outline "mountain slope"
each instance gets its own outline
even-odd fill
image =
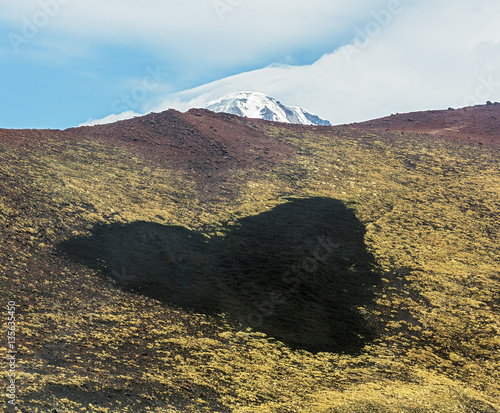
[[[0,130],[0,288],[7,302],[16,301],[16,326],[18,407],[34,413],[50,411],[169,412],[308,412],[327,413],[406,412],[487,413],[500,411],[500,305],[500,258],[498,254],[500,227],[500,151],[485,144],[460,142],[444,133],[427,133],[435,126],[422,123],[431,113],[421,113],[422,134],[403,130],[401,121],[371,126],[354,125],[329,127],[275,123],[200,109],[183,113],[169,111],[108,125],[61,130]],[[499,125],[482,121],[497,115],[485,107],[477,107],[468,127],[478,133]],[[447,128],[459,111],[444,111],[441,122]]]
[[[480,145],[496,148],[500,148],[500,129],[499,125],[500,115],[500,103],[496,102],[491,104],[455,109],[425,111],[402,114],[396,114],[378,119],[352,124],[351,127],[358,127],[365,130],[369,129],[378,131],[385,130],[425,134],[429,136],[437,136],[457,142]]]
[[[286,106],[277,100],[262,93],[254,92],[237,92],[208,103],[205,108],[215,112],[222,112],[234,114],[240,116],[294,124],[330,126],[330,122],[322,119],[315,115],[310,113],[303,109],[298,107]]]

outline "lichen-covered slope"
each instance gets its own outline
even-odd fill
[[[422,135],[344,127],[310,127],[288,126],[199,111],[182,114],[169,112],[106,126],[59,131],[0,131],[0,283],[5,309],[8,301],[17,302],[17,404],[26,411],[107,412],[500,412],[500,302],[500,180],[498,151]]]

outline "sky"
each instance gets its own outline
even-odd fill
[[[184,111],[237,91],[255,91],[265,93],[287,105],[299,106],[336,124],[367,120],[396,113],[467,106],[500,100],[500,0],[301,0],[106,0],[0,0],[0,128],[43,128],[62,129],[79,125],[108,122],[172,108]]]

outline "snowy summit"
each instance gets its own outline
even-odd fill
[[[292,106],[287,106],[273,98],[258,92],[237,92],[223,97],[208,103],[204,108],[216,112],[223,112],[237,115],[249,118],[254,118],[287,123],[309,125],[331,125],[329,121],[324,120],[313,114],[301,108]]]

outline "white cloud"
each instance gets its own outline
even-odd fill
[[[200,87],[168,96],[155,110],[161,110],[172,107],[181,110],[204,105],[208,101],[238,90],[253,90],[263,92],[279,99],[285,104],[301,106],[335,123],[347,123],[387,115],[393,112],[402,112],[483,103],[487,100],[500,100],[500,31],[496,30],[500,6],[499,2],[486,0],[479,4],[470,0],[458,0],[451,9],[449,3],[439,2],[403,3],[401,12],[394,15],[386,28],[376,31],[376,24],[360,26],[361,32],[370,31],[377,35],[356,41],[325,56],[312,65],[296,67],[292,66],[270,67],[229,77]],[[354,45],[363,45],[363,48],[353,49]]]
[[[306,2],[295,0],[220,0],[230,7],[220,17],[212,0],[193,0],[189,2],[170,0],[144,0],[138,13],[138,3],[131,0],[88,1],[64,0],[41,0],[47,2],[56,1],[61,4],[60,10],[42,30],[62,34],[64,39],[78,38],[79,48],[89,55],[91,43],[137,46],[156,55],[160,65],[167,60],[177,62],[189,72],[193,67],[210,72],[215,67],[226,67],[233,72],[236,67],[263,61],[293,61],[293,51],[331,41],[331,51],[312,65],[298,66],[277,65],[232,76],[192,89],[168,95],[158,105],[158,94],[151,94],[140,109],[160,110],[170,108],[182,110],[202,106],[209,101],[238,90],[255,90],[271,95],[286,104],[300,106],[336,123],[359,121],[391,113],[481,103],[485,100],[500,100],[500,34],[497,23],[500,7],[498,0],[454,0],[379,0],[370,2],[369,8],[364,0],[345,1],[313,0]],[[20,29],[22,17],[30,19],[41,8],[39,0],[16,2],[0,0],[2,11],[0,19]],[[108,121],[138,114],[129,110],[125,115],[111,115],[104,119]],[[340,48],[341,39],[357,36],[350,45]],[[67,53],[68,43],[61,42],[62,54]],[[165,81],[164,89],[171,90],[175,86]],[[56,41],[50,48],[53,54],[59,46]]]
[[[133,111],[127,111],[119,114],[113,114],[109,115],[104,118],[100,119],[89,120],[78,125],[79,126],[90,126],[106,124],[133,118],[137,116],[141,116],[142,115]]]
[[[65,38],[83,40],[89,43],[140,47],[156,55],[160,58],[220,67],[229,64],[254,62],[283,52],[283,58],[297,47],[306,48],[317,43],[333,42],[346,30],[365,16],[366,3],[362,0],[349,1],[313,0],[306,2],[299,0],[200,0],[181,1],[177,0],[145,0],[140,3],[130,0],[89,0],[85,1],[69,0],[26,0],[22,2],[13,2],[9,0],[0,0],[1,15],[0,20],[12,25],[15,33],[21,33],[26,20],[31,22],[45,10],[51,10],[49,18],[40,29],[45,33],[58,34]],[[384,3],[388,0],[372,0],[371,8]],[[216,6],[222,3],[228,6],[222,14]],[[52,10],[41,4],[51,4]]]

